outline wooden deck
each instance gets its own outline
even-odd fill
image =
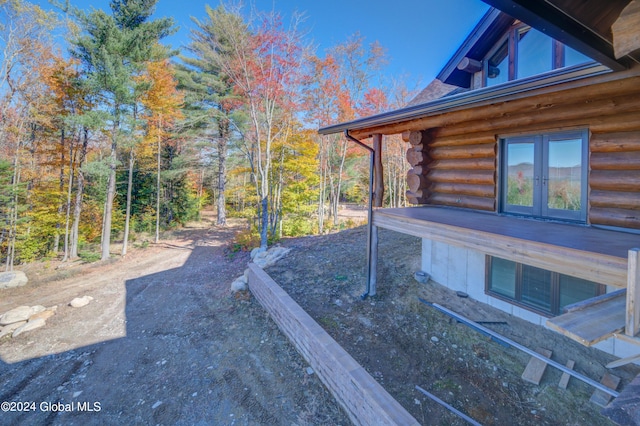
[[[628,250],[640,246],[640,235],[577,225],[543,221],[446,207],[422,206],[416,207],[374,210],[373,225],[411,235],[479,251],[486,254],[620,288],[627,288],[627,268]]]
[[[625,327],[626,299],[626,293],[622,289],[613,297],[604,300],[600,303],[596,303],[581,309],[575,310],[553,318],[548,319],[546,323],[547,327],[575,340],[586,346],[590,346],[599,342],[615,334],[623,331]]]

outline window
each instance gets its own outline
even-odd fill
[[[488,293],[495,297],[509,301],[545,315],[558,315],[568,305],[595,297],[605,293],[606,289],[604,285],[554,272],[510,261],[495,257],[487,256],[487,278],[486,289]]]
[[[586,186],[587,174],[587,130],[580,131],[553,133],[538,135],[507,138],[501,140],[501,171],[500,204],[502,212],[529,216],[582,222],[586,221]]]
[[[541,32],[523,24],[519,24],[513,27],[489,54],[486,58],[484,72],[486,86],[492,86],[516,79],[526,78],[556,69],[584,63],[591,61],[588,57],[554,40]]]

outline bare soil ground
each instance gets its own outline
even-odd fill
[[[26,287],[1,291],[0,314],[19,305],[58,305],[57,313],[42,328],[0,341],[0,401],[18,402],[31,411],[0,413],[0,425],[77,424],[185,424],[247,425],[262,424],[349,424],[348,419],[316,376],[307,374],[307,365],[256,302],[232,297],[229,291],[230,282],[242,273],[248,261],[247,253],[230,254],[227,248],[234,232],[240,229],[240,222],[226,229],[215,228],[209,219],[169,235],[161,244],[133,250],[124,258],[109,262],[55,269],[57,263],[30,265],[26,270],[32,280]],[[73,298],[86,295],[92,296],[95,300],[81,309],[67,306]]]
[[[25,269],[31,280],[27,286],[0,292],[0,314],[18,305],[58,305],[57,314],[48,320],[45,327],[0,342],[0,401],[36,402],[35,412],[0,412],[0,424],[235,424],[338,425],[350,422],[314,374],[307,373],[307,366],[250,294],[232,297],[228,285],[247,267],[248,253],[229,253],[231,237],[242,226],[239,222],[224,230],[213,226],[210,215],[204,221],[166,236],[161,244],[133,250],[125,259],[56,269],[57,263],[30,265]],[[438,303],[477,321],[506,321],[491,328],[526,346],[552,348],[555,361],[576,360],[576,370],[598,381],[612,357],[468,299],[462,299],[437,284],[420,285],[411,277],[419,267],[419,239],[381,230],[378,295],[363,301],[366,229],[362,227],[326,236],[288,239],[281,243],[293,250],[267,272],[333,336],[360,363],[422,424],[456,425],[465,423],[415,390],[417,384],[484,424],[555,425],[609,425],[589,399],[593,389],[572,377],[566,392],[557,388],[560,372],[549,367],[538,387],[519,378],[530,357],[512,348],[506,348],[419,302],[418,297]],[[629,366],[612,371],[623,379],[620,389],[638,373],[638,367]],[[69,300],[88,294],[96,300],[81,309],[68,307]],[[101,411],[80,411],[78,407],[94,406],[97,401]],[[57,402],[74,411],[55,411]]]
[[[420,284],[412,278],[420,268],[420,239],[385,230],[380,231],[377,295],[362,301],[360,295],[364,292],[366,227],[360,227],[333,235],[287,240],[281,244],[292,249],[289,255],[266,271],[421,423],[427,425],[461,425],[467,423],[415,390],[418,385],[485,425],[608,425],[613,423],[600,415],[600,407],[588,401],[595,389],[572,377],[566,390],[558,389],[561,371],[548,366],[539,386],[529,383],[520,378],[531,356],[513,347],[506,347],[420,302],[419,298],[439,304],[475,321],[496,322],[485,326],[531,349],[540,347],[553,350],[552,359],[563,364],[570,359],[575,361],[575,370],[599,382],[606,371],[604,366],[615,358],[595,349],[585,347],[558,334],[514,317],[481,303],[464,298],[436,283]],[[634,364],[610,372],[622,378],[619,391],[640,371]]]

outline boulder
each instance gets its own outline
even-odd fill
[[[7,325],[22,321],[26,321],[33,315],[42,312],[46,309],[45,306],[37,305],[32,307],[26,306],[20,306],[13,309],[0,316],[0,325]]]
[[[253,260],[258,254],[266,252],[266,248],[262,247],[253,248],[250,254],[250,258]]]
[[[36,318],[38,319],[28,321],[28,322],[15,330],[12,335],[14,338],[23,333],[27,331],[30,331],[41,327],[45,325],[46,324],[45,320],[41,318]]]
[[[248,288],[247,281],[244,275],[237,278],[232,282],[231,286],[231,290],[233,293],[241,291],[246,291]]]
[[[4,289],[22,286],[27,285],[28,279],[25,273],[20,271],[10,271],[8,272],[0,272],[0,289]]]
[[[253,259],[254,263],[262,268],[265,268],[274,264],[288,253],[290,249],[282,247],[274,247],[266,251],[258,253]]]
[[[0,329],[0,338],[4,337],[4,336],[12,333],[18,328],[26,324],[28,322],[26,321],[22,321],[14,323],[5,326]]]
[[[93,297],[89,296],[84,296],[79,298],[75,298],[69,303],[71,307],[77,308],[85,306],[89,304],[93,299]]]
[[[29,317],[29,321],[32,321],[36,319],[42,319],[46,321],[49,318],[55,314],[55,310],[48,309],[47,310],[34,314]]]

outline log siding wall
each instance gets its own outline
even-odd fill
[[[587,220],[589,224],[640,229],[640,77],[634,77],[563,90],[560,84],[556,92],[496,103],[489,106],[450,112],[417,120],[425,128],[405,132],[405,140],[409,142],[407,158],[412,168],[408,173],[408,198],[411,203],[452,206],[489,211],[497,211],[499,173],[498,158],[498,139],[505,136],[529,135],[573,129],[589,129],[588,204]]]

